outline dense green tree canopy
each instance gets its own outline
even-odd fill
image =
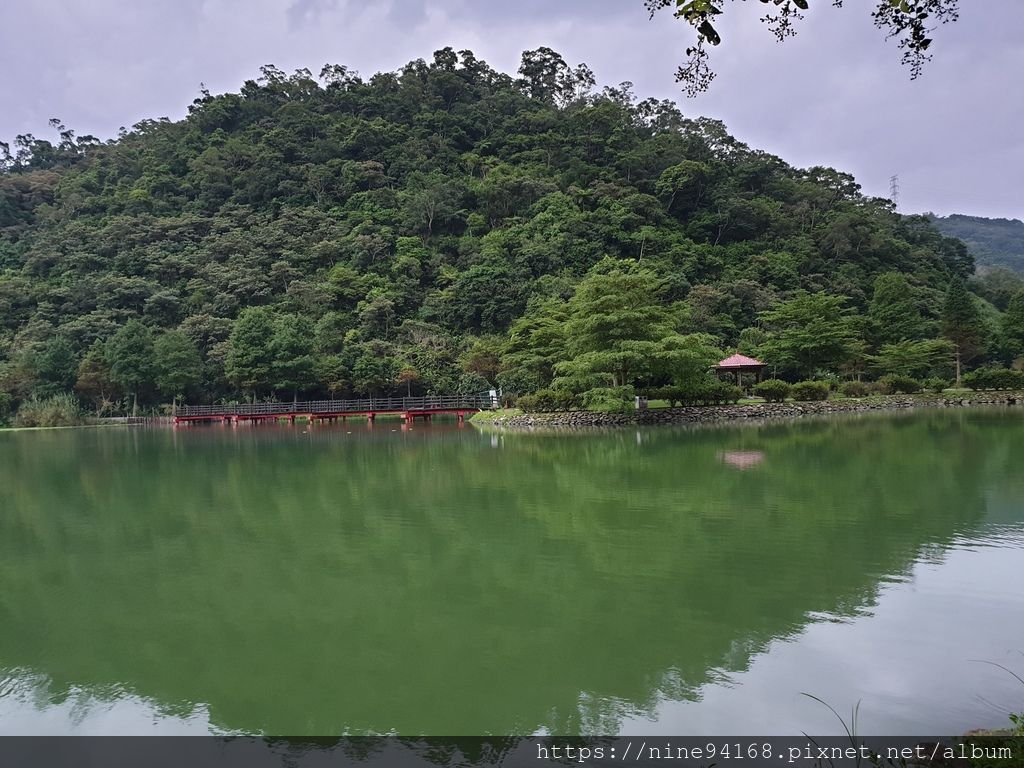
[[[913,289],[904,275],[897,273],[883,273],[874,281],[872,297],[868,309],[868,318],[871,325],[869,332],[873,341],[882,344],[921,338],[931,330],[928,326],[923,316]]]
[[[442,49],[431,58],[364,79],[342,65],[288,74],[267,66],[236,93],[199,95],[183,121],[145,120],[103,144],[57,124],[58,142],[22,136],[0,170],[0,389],[15,401],[72,386],[84,400],[108,410],[124,397],[152,406],[182,394],[199,400],[442,392],[498,385],[510,393],[531,392],[564,378],[596,377],[608,386],[679,379],[693,360],[741,346],[791,377],[819,370],[860,371],[883,344],[935,338],[949,282],[971,278],[974,263],[961,242],[941,236],[926,217],[900,217],[889,201],[866,197],[850,175],[828,168],[796,168],[731,136],[719,120],[685,116],[670,102],[636,99],[628,83],[598,90],[593,73],[546,48],[526,52],[517,76],[497,72],[468,52]],[[973,300],[988,313],[983,335],[999,331],[1009,297]]]
[[[697,335],[683,336],[676,331],[677,320],[671,307],[667,307],[659,295],[661,287],[655,275],[628,262],[600,262],[579,285],[568,305],[569,316],[564,328],[565,348],[569,359],[555,367],[557,384],[581,391],[608,385],[614,388],[631,386],[639,379],[648,380],[662,378],[677,380],[693,379],[706,371],[719,353],[710,343],[710,339]]]
[[[781,370],[806,378],[820,371],[838,368],[853,355],[857,337],[853,319],[843,297],[821,293],[803,293],[782,303],[763,314],[762,318],[772,335],[761,346],[764,357]]]
[[[1024,288],[1015,294],[1011,299],[1003,319],[1003,335],[1011,356],[1017,358],[1024,356]]]
[[[175,399],[186,394],[200,385],[202,380],[202,361],[196,345],[183,331],[173,330],[165,333],[155,340],[153,350],[156,385],[161,394]]]

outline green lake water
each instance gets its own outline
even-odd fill
[[[0,733],[528,734],[533,733],[728,734],[837,733],[841,726],[810,692],[846,715],[860,701],[860,731],[873,734],[950,733],[1005,724],[1007,711],[1024,709],[1024,687],[986,660],[1024,672],[1024,412],[959,410],[698,430],[659,428],[552,435],[485,431],[440,424],[404,430],[396,423],[269,427],[262,426],[0,432]]]

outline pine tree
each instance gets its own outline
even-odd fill
[[[981,315],[973,297],[968,291],[962,279],[956,278],[950,282],[942,314],[942,333],[954,346],[955,371],[957,389],[961,386],[962,367],[980,352],[984,341],[985,331]]]

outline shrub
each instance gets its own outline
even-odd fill
[[[517,401],[517,406],[527,412],[549,412],[555,410],[555,402],[551,390],[538,390],[537,392],[521,396]]]
[[[561,389],[552,390],[554,402],[556,410],[561,410],[566,411],[576,409],[580,407],[580,397],[576,394],[568,390]]]
[[[870,383],[861,381],[850,381],[842,383],[839,390],[844,396],[857,398],[869,396],[873,393],[874,389]]]
[[[516,407],[526,412],[548,412],[570,410],[579,407],[579,397],[568,390],[556,389],[542,389],[530,394],[520,396],[515,402]]]
[[[769,402],[783,402],[789,395],[791,388],[790,384],[784,381],[776,379],[769,379],[756,384],[753,391],[757,395]]]
[[[791,386],[791,395],[795,401],[820,401],[827,400],[830,392],[830,387],[828,381],[801,381]]]
[[[529,394],[518,396],[515,401],[515,407],[518,408],[524,412],[536,412],[539,410],[538,401],[535,395]]]
[[[589,410],[610,413],[625,413],[635,409],[635,390],[630,386],[608,388],[608,387],[591,389],[582,395],[583,402]]]
[[[930,392],[940,393],[944,390],[952,386],[953,382],[949,380],[937,377],[934,377],[925,379],[921,382],[923,389]]]
[[[865,397],[871,393],[871,387],[867,383],[858,381],[849,381],[843,383],[839,389],[840,393],[847,397],[858,398]]]
[[[975,390],[984,389],[1003,390],[1024,389],[1024,372],[1004,368],[986,367],[965,374],[962,378],[963,385]]]
[[[662,399],[668,401],[672,407],[702,405],[713,405],[735,403],[744,395],[742,389],[729,383],[711,378],[683,385],[656,388],[648,391],[648,397],[652,399]]]
[[[682,404],[685,399],[685,393],[681,387],[667,386],[646,389],[644,393],[650,400],[666,400],[671,407],[677,407]]]
[[[32,398],[22,403],[18,410],[14,420],[15,426],[24,427],[42,427],[73,426],[85,423],[85,418],[79,403],[75,397],[69,394],[60,394],[44,399]]]
[[[819,370],[814,373],[814,380],[826,383],[829,385],[830,392],[834,392],[838,391],[842,383],[842,382],[838,374],[828,371]]]
[[[894,374],[890,374],[880,378],[878,382],[879,390],[884,394],[913,394],[921,391],[922,387],[921,382],[916,379],[906,376]]]
[[[724,382],[715,382],[705,390],[704,396],[706,404],[736,404],[743,395],[743,390],[738,386]]]

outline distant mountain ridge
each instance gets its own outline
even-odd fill
[[[945,217],[930,216],[935,227],[944,235],[957,238],[964,242],[974,256],[979,272],[988,268],[1003,267],[1024,274],[1024,221],[1017,219],[993,219],[982,217],[955,214]]]

